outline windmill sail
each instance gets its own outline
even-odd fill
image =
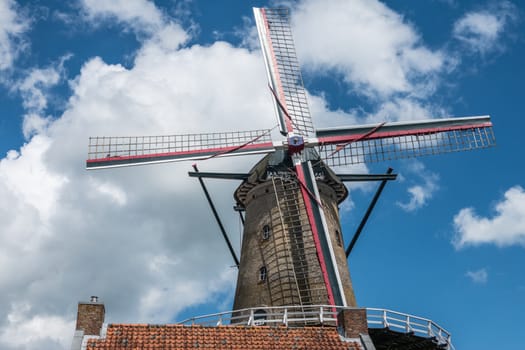
[[[267,71],[270,87],[274,95],[274,108],[278,118],[281,134],[286,135],[291,132],[304,136],[313,136],[314,130],[299,65],[297,58],[289,21],[289,10],[285,8],[270,9],[254,8],[254,12],[262,51]]]
[[[275,149],[270,136],[271,130],[255,130],[251,131],[195,134],[154,136],[108,137],[89,137],[88,158],[86,164],[87,169],[95,169],[138,165],[187,160],[195,160],[226,156],[267,153]]]
[[[331,166],[376,162],[395,159],[406,158],[491,147],[495,145],[495,137],[489,116],[455,118],[409,122],[400,122],[385,124],[359,126],[342,128],[318,129],[316,133],[318,138],[319,152],[325,163]]]
[[[305,137],[313,136],[314,131],[305,91],[292,37],[288,9],[283,8],[273,9],[266,9],[254,8],[254,12],[264,59],[269,80],[269,85],[274,97],[274,108],[277,114],[281,133],[285,135],[295,134]],[[325,221],[323,208],[320,204],[320,200],[315,179],[312,173],[312,167],[307,155],[303,157],[295,156],[294,164],[296,171],[297,179],[301,184],[301,195],[305,205],[311,233],[316,245],[318,260],[323,276],[325,285],[328,295],[328,302],[332,305],[346,305],[343,289]]]

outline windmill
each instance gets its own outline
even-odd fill
[[[251,154],[266,154],[247,174],[217,174],[209,176],[242,179],[242,183],[234,193],[238,207],[245,212],[245,222],[234,309],[263,306],[308,305],[356,306],[348,269],[339,221],[338,204],[348,195],[341,179],[329,167],[380,161],[489,147],[496,144],[489,116],[425,120],[413,122],[399,122],[317,129],[313,125],[294,47],[287,9],[273,9],[253,8],[279,130],[282,138],[272,140],[271,129],[200,134],[117,137],[90,137],[86,169],[98,169],[190,160],[203,160],[215,157],[227,157]]]

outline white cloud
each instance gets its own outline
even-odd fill
[[[419,90],[431,80],[431,76],[441,70],[445,63],[445,56],[440,51],[432,51],[424,46],[416,30],[403,17],[376,0],[335,0],[321,1],[305,0],[296,5],[293,11],[294,36],[301,61],[305,64],[306,69],[328,73],[339,72],[353,87],[354,92],[367,94],[368,96],[387,98],[396,93],[410,93]]]
[[[183,300],[190,305],[197,305],[213,299],[213,295],[225,290],[231,289],[231,283],[235,280],[237,270],[231,269],[224,270],[217,276],[210,279],[208,283],[203,285],[201,281],[190,280],[184,283],[179,283],[171,288],[165,288],[162,284],[170,284],[172,279],[170,269],[177,268],[177,269],[184,268],[185,261],[177,261],[175,264],[170,261],[163,263],[155,268],[152,272],[155,276],[155,280],[160,282],[148,289],[141,297],[139,307],[139,314],[138,319],[153,320],[159,319],[168,320],[176,314],[188,306],[179,301]]]
[[[472,51],[481,53],[485,53],[499,47],[499,40],[507,24],[515,18],[515,6],[506,0],[498,4],[498,6],[490,9],[470,12],[466,14],[461,18],[455,22],[453,30],[454,37],[466,45]]]
[[[353,125],[357,123],[358,119],[358,112],[348,112],[338,109],[334,110],[330,110],[326,100],[323,96],[312,95],[308,94],[307,96],[313,121],[314,125],[318,128],[339,126],[346,125]]]
[[[27,304],[15,304],[7,316],[8,324],[0,333],[0,344],[14,348],[21,348],[28,349],[45,348],[49,349],[56,348],[66,348],[71,344],[72,334],[72,330],[75,326],[74,321],[66,321],[61,317],[54,315],[37,315],[29,316],[31,306]]]
[[[409,171],[421,179],[423,183],[414,185],[408,188],[407,191],[409,193],[410,197],[406,203],[399,202],[395,203],[404,210],[410,212],[417,210],[426,205],[433,196],[435,192],[439,189],[438,183],[439,179],[438,175],[427,170],[426,170],[422,162],[415,162],[411,163]]]
[[[503,24],[496,16],[489,13],[481,13],[469,13],[455,23],[454,28],[454,34],[456,38],[468,44],[473,49],[479,51],[486,51],[494,45],[499,34],[503,27]]]
[[[474,208],[466,208],[462,209],[454,217],[454,225],[456,233],[453,243],[457,249],[467,246],[475,246],[483,244],[494,244],[501,247],[513,245],[520,245],[525,246],[525,190],[520,186],[514,186],[506,191],[503,199],[497,202],[494,209],[496,213],[491,217],[483,217],[476,214]]]
[[[124,206],[127,202],[127,197],[125,191],[117,185],[113,183],[107,182],[100,182],[95,177],[90,178],[91,186],[94,189],[99,193],[105,195],[115,203],[120,206]]]
[[[412,121],[430,119],[445,115],[445,111],[444,110],[434,106],[425,104],[416,99],[410,98],[394,98],[389,101],[379,104],[376,112],[367,117],[367,123],[377,123],[385,121],[391,122],[404,120],[405,121]]]
[[[23,122],[22,131],[25,138],[28,139],[35,134],[42,133],[47,127],[51,120],[51,118],[40,115],[36,113],[29,113],[23,116]]]
[[[13,151],[5,158],[0,160],[0,187],[17,198],[17,202],[23,203],[36,211],[39,217],[45,220],[49,219],[54,213],[58,199],[57,193],[60,189],[67,181],[67,177],[59,175],[49,169],[49,166],[43,158],[50,146],[52,140],[42,135],[38,135],[33,138],[31,142],[23,146],[19,153]],[[16,221],[16,214],[12,219]],[[4,209],[11,209],[7,207]],[[20,242],[24,244],[27,242]]]
[[[114,20],[129,25],[136,31],[140,33],[144,32],[150,34],[162,28],[165,24],[165,19],[163,13],[155,6],[154,2],[147,0],[118,0],[114,1],[96,0],[82,0],[81,3],[89,21],[96,23],[105,20]]]
[[[100,0],[82,0],[82,4],[88,15],[94,17],[100,16],[103,17],[113,17],[118,20],[124,22],[134,23],[137,25],[151,26],[157,28],[162,26],[163,22],[163,17],[162,13],[155,5],[152,1],[144,0],[125,0],[109,1],[111,2]]]
[[[51,117],[43,115],[48,105],[48,93],[49,89],[60,81],[60,74],[55,68],[37,69],[31,70],[24,80],[15,85],[22,97],[23,101],[23,106],[27,112],[23,117],[23,125],[22,129],[24,137],[28,140],[32,135],[43,132],[51,120]]]
[[[26,44],[21,36],[29,27],[29,21],[16,11],[18,6],[14,0],[0,0],[0,71],[5,70],[12,67],[14,61],[19,54],[26,46]]]
[[[60,79],[60,71],[53,67],[41,69],[37,68],[30,70],[26,77],[17,85],[17,87],[23,98],[23,104],[24,108],[33,111],[40,112],[46,109],[48,101],[45,92],[45,90],[57,84]]]
[[[465,273],[465,277],[466,276],[472,280],[472,282],[480,284],[486,284],[488,280],[488,274],[485,268],[484,268],[474,271],[468,271]]]
[[[115,21],[124,25],[127,29],[131,29],[144,44],[153,48],[165,50],[174,50],[189,40],[191,36],[190,31],[196,29],[192,25],[188,30],[184,30],[179,23],[175,22],[166,15],[155,5],[153,1],[145,0],[121,0],[115,1],[93,0],[82,0],[82,7],[85,13],[85,19],[93,25],[98,26],[106,22]],[[145,46],[142,51],[146,50]]]
[[[60,60],[51,66],[44,68],[36,68],[28,69],[23,78],[13,83],[11,90],[19,92],[22,99],[22,104],[27,113],[23,117],[23,133],[25,138],[28,139],[34,134],[41,133],[47,126],[52,117],[44,115],[51,97],[50,90],[62,81],[64,76],[64,63],[73,55],[67,54],[58,59]]]

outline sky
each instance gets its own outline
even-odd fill
[[[168,323],[203,314],[230,310],[237,273],[196,179],[186,176],[192,165],[188,162],[94,171],[84,170],[89,136],[153,135],[245,130],[273,127],[276,123],[251,8],[284,5],[291,9],[294,36],[315,127],[491,114],[497,141],[495,148],[335,169],[347,173],[382,173],[392,166],[399,179],[388,184],[348,261],[359,306],[385,308],[431,319],[450,332],[456,349],[522,349],[522,316],[525,312],[525,214],[523,112],[525,5],[517,1],[417,0],[404,1],[348,0],[250,1],[174,0],[158,1],[136,0],[18,1],[0,0],[0,296],[0,349],[69,349],[74,331],[77,304],[95,294],[105,303],[108,323]],[[207,186],[238,252],[242,230],[231,193],[239,183],[208,179]],[[377,184],[351,184],[349,197],[340,207],[344,238],[348,244],[376,189]],[[197,163],[201,171],[247,172],[261,156],[209,160]]]

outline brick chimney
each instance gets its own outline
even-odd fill
[[[351,309],[345,309],[339,312],[338,317],[338,323],[341,332],[344,337],[349,338],[358,338],[362,335],[368,335],[368,329],[366,309],[362,308],[355,308]]]
[[[88,302],[79,302],[78,307],[76,329],[78,331],[83,331],[83,335],[100,335],[101,328],[104,322],[105,312],[105,308],[103,303],[99,302],[97,296],[91,296],[90,301]]]

